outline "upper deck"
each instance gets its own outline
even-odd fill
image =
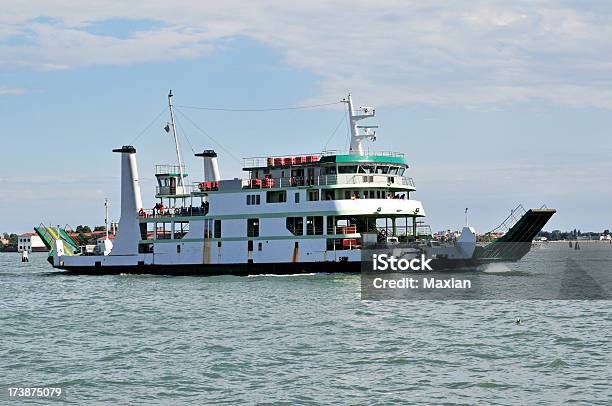
[[[243,158],[243,170],[249,173],[247,178],[222,180],[215,182],[203,182],[174,186],[162,185],[158,186],[156,196],[161,197],[198,195],[220,192],[234,192],[242,190],[263,189],[280,189],[301,187],[346,188],[350,187],[367,188],[381,188],[412,191],[416,189],[412,178],[403,175],[408,167],[403,153],[390,151],[367,152],[363,155],[352,154],[348,151],[325,151],[321,153],[287,156],[274,156]],[[172,166],[169,170],[164,166],[164,173],[179,169]]]
[[[260,157],[253,157],[243,158],[243,170],[248,171],[259,169],[276,168],[281,168],[313,166],[321,166],[326,164],[341,163],[384,163],[408,166],[403,153],[392,151],[365,151],[363,155],[359,155],[343,150],[327,150],[320,153],[316,153],[294,156],[288,155]]]

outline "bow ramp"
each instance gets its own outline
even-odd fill
[[[533,239],[542,229],[551,217],[556,213],[556,209],[550,209],[543,206],[538,209],[533,209],[525,210],[521,204],[511,212],[511,213],[500,226],[488,233],[491,234],[497,232],[506,232],[500,237],[483,247],[478,247],[474,254],[477,259],[483,262],[509,262],[518,261],[529,252]]]
[[[37,234],[38,234],[49,251],[49,255],[53,257],[54,243],[55,240],[59,240],[63,241],[66,255],[74,255],[80,251],[78,244],[73,240],[63,228],[57,227],[55,228],[47,226],[41,223],[39,226],[34,228]]]

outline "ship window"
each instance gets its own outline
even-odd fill
[[[256,194],[258,195],[247,195],[247,205],[259,205],[260,203],[260,195]]]
[[[247,247],[248,251],[253,251],[253,241],[251,240],[249,240],[247,244]],[[252,263],[252,259],[249,259],[249,263]]]
[[[296,192],[295,195],[295,203],[299,203],[300,201],[300,197],[299,192]]]
[[[313,189],[315,190],[308,190],[308,201],[318,201],[319,199],[319,190],[317,189]]]
[[[328,167],[324,167],[324,171],[323,174],[328,175],[334,175],[337,173],[336,168],[335,166],[326,166]]]
[[[338,173],[345,174],[356,173],[357,171],[357,166],[355,165],[351,165],[349,166],[339,166],[338,169]]]
[[[157,234],[156,239],[160,240],[165,239],[171,239],[172,235],[171,234],[171,223],[169,222],[165,222],[163,223],[157,223],[157,227],[156,234]]]
[[[286,228],[294,235],[303,235],[303,217],[288,217],[286,220]]]
[[[344,194],[344,198],[347,199],[351,199],[351,192],[350,190],[346,190]]]
[[[396,167],[391,167],[389,171],[389,174],[392,175],[397,175],[398,173],[398,169],[400,168]]]
[[[221,238],[221,220],[214,220],[214,238]]]
[[[248,219],[247,222],[247,236],[250,237],[258,237],[259,235],[259,219]]]
[[[405,172],[405,168],[400,168],[398,172],[399,175],[402,176],[403,176],[404,172]]]
[[[180,222],[178,221],[174,223],[174,238],[177,239],[182,239],[189,231],[189,222]]]
[[[374,166],[372,165],[361,165],[360,168],[360,173],[374,173]]]
[[[334,194],[334,190],[325,190],[325,200],[334,200],[335,198]]]
[[[287,198],[286,195],[286,191],[269,191],[267,192],[266,193],[266,202],[269,203],[282,203],[286,202]]]
[[[260,241],[258,244],[258,251],[262,251],[262,244]]]
[[[204,238],[211,238],[213,233],[213,220],[211,219],[206,219],[204,222]]]
[[[322,235],[323,233],[323,217],[321,216],[308,216],[306,221],[307,227],[307,235]]]
[[[179,245],[177,245],[176,249],[179,254],[181,253],[181,246]]]

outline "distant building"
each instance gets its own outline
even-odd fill
[[[33,233],[27,233],[18,236],[18,244],[17,248],[19,252],[27,251],[29,253],[34,251],[35,252],[47,251],[47,249],[41,238],[37,234]]]

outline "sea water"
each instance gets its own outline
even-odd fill
[[[247,277],[73,276],[55,272],[46,261],[46,254],[32,254],[29,263],[21,263],[19,254],[0,254],[0,387],[5,393],[10,386],[63,387],[65,395],[58,401],[73,404],[207,404],[211,403],[284,404],[554,404],[576,402],[591,404],[612,404],[612,315],[609,286],[601,278],[612,273],[611,246],[582,244],[584,250],[572,252],[563,244],[550,244],[534,250],[516,266],[497,265],[478,271],[489,286],[532,286],[552,259],[564,254],[566,268],[557,270],[561,280],[569,279],[576,268],[576,285],[584,278],[600,287],[598,300],[395,300],[363,301],[360,294],[360,275],[317,274],[282,277],[270,276]],[[30,399],[31,404],[49,404],[54,399]],[[603,259],[581,265],[580,256]],[[13,402],[3,393],[0,402]]]

